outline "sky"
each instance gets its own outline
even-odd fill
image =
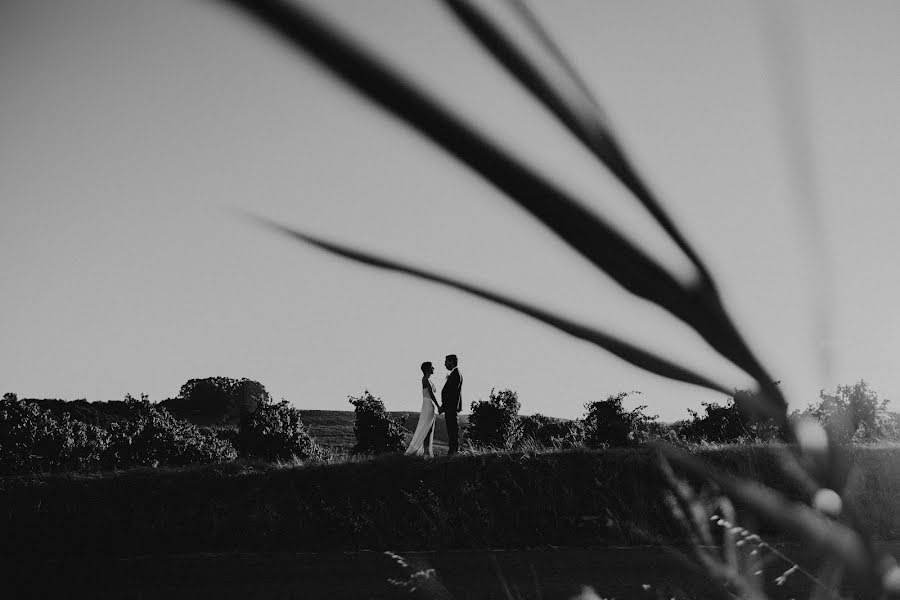
[[[244,210],[343,243],[455,276],[564,312],[742,389],[750,380],[664,311],[627,293],[476,175],[236,13],[214,2],[169,0],[81,0],[77,2],[0,1],[0,391],[27,397],[108,400],[146,393],[155,401],[175,396],[187,379],[214,376],[254,378],[301,409],[351,410],[346,397],[370,390],[391,410],[418,410],[420,362],[433,361],[440,386],[445,354],[459,354],[464,404],[488,397],[492,388],[517,390],[524,414],[578,417],[586,403],[623,391],[640,391],[625,402],[671,422],[725,396],[644,373],[597,348],[528,318],[449,289],[353,264],[261,229],[239,215]],[[900,4],[820,2],[610,2],[559,0],[530,4],[602,103],[634,163],[711,268],[731,314],[796,409],[816,400],[820,390],[865,379],[883,397],[900,399],[900,284],[896,275],[900,138],[900,35]],[[340,1],[312,5],[634,239],[675,274],[688,276],[688,264],[631,197],[490,59],[439,3],[394,0]]]

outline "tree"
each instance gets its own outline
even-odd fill
[[[877,392],[871,390],[864,379],[852,385],[838,385],[834,395],[827,395],[824,390],[820,391],[820,401],[818,406],[808,405],[806,413],[815,416],[829,433],[830,437],[839,443],[856,442],[866,442],[889,438],[895,438],[899,435],[897,424],[888,410],[889,399],[879,399]]]
[[[644,414],[645,405],[641,405],[630,411],[626,411],[623,405],[623,401],[628,395],[627,391],[614,396],[608,396],[606,399],[585,404],[584,426],[585,432],[585,443],[592,448],[598,448],[630,446],[646,442],[651,425],[658,417]]]
[[[364,454],[377,454],[404,450],[403,427],[405,418],[397,419],[391,418],[386,412],[382,401],[371,394],[367,389],[358,397],[349,396],[348,401],[354,405],[355,418],[354,431],[356,442],[353,448],[353,452]]]
[[[182,386],[177,398],[164,401],[162,405],[168,410],[179,417],[190,419],[195,422],[207,422],[211,423],[234,422],[255,411],[260,404],[267,404],[271,402],[271,397],[264,385],[257,381],[244,378],[239,380],[225,377],[208,377],[200,379],[191,379]]]
[[[496,391],[491,389],[489,400],[472,402],[466,435],[472,444],[479,447],[504,448],[509,448],[513,446],[519,437],[518,420],[518,413],[520,405],[516,391],[507,389]]]

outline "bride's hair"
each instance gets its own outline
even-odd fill
[[[426,375],[426,369],[431,367],[433,363],[426,361],[421,364],[421,369],[424,375],[425,373]]]

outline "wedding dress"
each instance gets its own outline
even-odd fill
[[[423,402],[417,426],[406,452],[408,455],[413,454],[421,456],[425,454],[425,444],[427,440],[428,452],[428,456],[433,458],[433,446],[434,428],[436,417],[435,407],[430,394],[435,394],[435,389],[429,380],[426,384],[430,387],[422,387]]]

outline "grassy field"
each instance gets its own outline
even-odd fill
[[[680,533],[661,500],[662,483],[650,450],[626,449],[589,452],[470,454],[425,460],[399,455],[322,465],[281,466],[232,463],[174,470],[147,469],[101,474],[8,477],[0,479],[0,552],[6,555],[89,554],[123,555],[184,552],[384,550],[434,550],[460,548],[515,548],[680,542]],[[855,499],[877,537],[884,539],[900,538],[900,514],[896,500],[900,495],[900,449],[893,447],[856,449]],[[703,452],[711,459],[733,470],[783,488],[778,448],[732,447]],[[787,489],[796,498],[803,499],[803,490]],[[764,523],[754,525],[765,534]]]
[[[665,521],[662,508],[646,490],[653,489],[655,479],[649,452],[617,451],[530,455],[518,454],[488,454],[438,458],[430,461],[398,455],[342,463],[282,468],[234,463],[177,470],[142,469],[107,475],[64,475],[0,479],[0,521],[5,532],[0,542],[3,553],[57,553],[61,554],[291,550],[296,551],[513,547],[614,542],[635,538],[636,529]]]

